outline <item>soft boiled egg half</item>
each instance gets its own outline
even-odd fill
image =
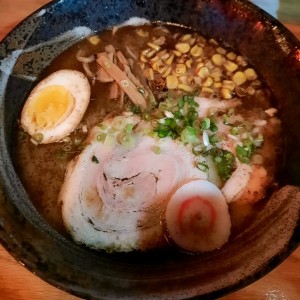
[[[86,76],[82,73],[78,71],[65,69],[57,71],[53,73],[38,83],[36,87],[32,91],[26,101],[21,114],[21,124],[25,131],[29,133],[36,142],[46,144],[60,141],[76,128],[79,124],[89,104],[91,90],[89,82]]]

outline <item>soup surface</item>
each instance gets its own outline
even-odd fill
[[[246,59],[226,45],[187,29],[175,26],[149,25],[141,26],[128,26],[107,31],[79,42],[57,57],[45,71],[26,102],[22,112],[16,150],[16,164],[22,181],[34,205],[49,223],[62,234],[90,247],[110,251],[131,251],[173,246],[189,252],[203,252],[218,249],[231,239],[254,219],[258,211],[263,209],[268,193],[276,187],[276,176],[281,148],[280,122],[277,117],[271,93],[259,75]]]

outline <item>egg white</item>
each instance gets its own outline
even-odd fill
[[[65,70],[60,70],[53,73],[38,83],[31,93],[26,101],[21,114],[21,127],[32,136],[34,136],[41,133],[42,138],[38,143],[46,144],[60,141],[75,129],[79,124],[87,108],[89,103],[91,90],[89,82],[86,76],[80,71],[64,69]],[[74,105],[62,121],[50,128],[39,128],[35,123],[34,125],[32,119],[28,114],[29,104],[36,99],[35,98],[40,91],[47,87],[56,85],[62,86],[71,93],[74,99]]]

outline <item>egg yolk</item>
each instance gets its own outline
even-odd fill
[[[65,87],[58,85],[54,85],[46,87],[38,92],[31,100],[28,109],[28,115],[37,128],[49,128],[53,127],[57,125],[65,119],[74,108],[75,100],[72,94]]]

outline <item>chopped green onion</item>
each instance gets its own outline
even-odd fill
[[[203,153],[205,155],[210,155],[213,159],[216,165],[218,174],[223,181],[229,179],[231,175],[235,168],[235,156],[230,152],[217,147],[215,147],[208,150]]]
[[[181,97],[179,98],[178,99],[178,108],[181,109],[184,107],[184,101],[182,97]]]
[[[67,153],[66,155],[66,152],[61,149],[60,149],[56,151],[55,154],[58,159],[62,159],[66,157]]]
[[[212,121],[210,125],[210,129],[212,132],[216,132],[218,130],[218,126],[213,122]]]
[[[210,128],[210,118],[204,118],[201,123],[201,129],[202,131],[207,130]]]
[[[124,129],[124,131],[128,133],[132,132],[133,128],[134,128],[135,124],[127,124]]]
[[[21,130],[23,131],[19,131],[18,134],[18,138],[21,140],[25,140],[27,135],[26,135],[25,131]]]
[[[194,144],[199,142],[199,139],[197,137],[197,132],[196,128],[189,126],[187,126],[181,133],[181,141],[184,143]]]
[[[232,127],[230,131],[231,134],[234,135],[238,135],[240,131],[241,130],[237,127]]]
[[[37,133],[32,136],[32,137],[36,142],[41,143],[43,139],[43,134],[41,133]]]
[[[132,148],[134,145],[134,137],[130,134],[125,134],[121,137],[120,142],[120,144],[125,147],[128,148]]]
[[[96,138],[96,140],[100,142],[104,142],[107,134],[103,132],[103,133],[98,134]]]
[[[249,163],[250,160],[249,159],[250,155],[249,150],[239,145],[237,145],[236,148],[236,154],[238,159],[243,163]]]
[[[68,152],[72,150],[72,146],[69,144],[64,144],[62,147],[63,151]]]
[[[221,163],[222,161],[222,157],[220,156],[218,156],[214,158],[214,161],[217,163]]]
[[[134,114],[140,114],[141,112],[141,110],[139,106],[135,105],[131,105],[130,108],[131,112]]]
[[[151,120],[151,116],[147,113],[143,113],[142,118],[142,119],[146,121],[150,121]]]
[[[211,134],[213,135],[209,135],[209,143],[213,145],[216,145],[217,141],[218,143],[218,139],[216,135],[217,134]]]
[[[100,129],[104,131],[108,129],[108,126],[106,124],[100,123],[98,126]]]
[[[139,87],[138,86],[137,90],[140,94],[144,95],[145,94],[145,90],[143,88]]]
[[[203,149],[201,145],[197,145],[193,147],[192,150],[193,154],[197,156],[201,154],[203,151]]]
[[[180,111],[177,111],[173,112],[173,114],[175,119],[181,119],[182,117],[182,113],[181,115]]]
[[[197,168],[202,171],[206,172],[209,168],[207,164],[203,162],[197,162],[196,165]]]
[[[165,125],[166,125],[171,129],[175,129],[177,126],[177,124],[174,118],[166,118],[165,121]]]

